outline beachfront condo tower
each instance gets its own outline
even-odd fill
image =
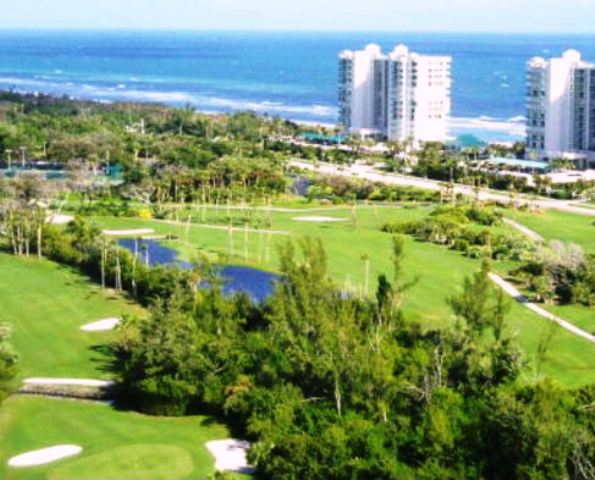
[[[580,53],[574,50],[568,50],[559,58],[546,59],[539,57],[532,58],[527,65],[527,148],[529,156],[536,158],[549,159],[562,157],[575,160],[582,167],[588,166],[595,161],[595,64],[582,61]]]
[[[372,44],[359,51],[346,50],[339,54],[339,96],[340,124],[349,133],[370,137],[402,141],[410,139],[416,143],[437,141],[442,142],[448,139],[448,124],[451,107],[451,56],[428,56],[410,52],[406,46],[398,44],[390,54],[384,54],[378,45]]]

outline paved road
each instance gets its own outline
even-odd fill
[[[382,172],[370,166],[365,165],[339,166],[326,163],[315,164],[299,160],[290,161],[290,166],[318,172],[324,174],[351,178],[355,177],[386,184],[395,185],[409,186],[427,190],[440,191],[444,182],[416,177]],[[583,208],[572,202],[545,198],[531,199],[523,196],[519,196],[514,200],[517,205],[532,205],[544,209],[553,209],[588,216],[595,217],[595,209]],[[512,198],[507,194],[485,189],[479,191],[479,199],[506,203],[510,203]],[[475,198],[476,193],[472,187],[456,183],[454,189],[455,193]]]

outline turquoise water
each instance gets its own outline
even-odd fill
[[[127,100],[158,102],[175,105],[190,105],[205,111],[226,112],[248,110],[300,120],[329,123],[336,122],[337,52],[347,48],[360,48],[369,42],[377,42],[386,50],[400,41],[421,53],[453,55],[453,107],[452,134],[478,133],[484,138],[519,138],[522,134],[524,107],[524,64],[533,55],[553,56],[570,47],[581,50],[586,58],[595,60],[595,36],[410,34],[390,33],[277,33],[185,32],[68,32],[0,31],[0,88],[13,88],[19,91],[34,91],[107,101]]]
[[[5,176],[9,178],[13,178],[22,173],[31,173],[36,174],[42,176],[46,179],[51,180],[63,180],[67,178],[67,176],[64,170],[42,170],[20,169],[10,168],[12,169],[4,168],[0,168],[0,177]]]

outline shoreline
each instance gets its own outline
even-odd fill
[[[319,120],[309,119],[267,111],[267,107],[279,110],[286,108],[290,110],[300,109],[304,111],[311,107],[303,106],[287,105],[264,101],[260,102],[247,100],[228,100],[229,107],[220,109],[212,108],[203,108],[196,102],[182,102],[182,98],[186,97],[191,98],[192,94],[185,92],[162,92],[135,90],[128,91],[114,89],[112,93],[113,99],[93,94],[72,95],[65,91],[61,93],[50,89],[45,91],[22,88],[10,88],[1,85],[0,76],[0,93],[15,93],[21,95],[44,95],[55,98],[67,97],[70,101],[93,102],[101,105],[124,104],[134,104],[160,106],[174,108],[190,107],[197,113],[210,116],[223,115],[231,115],[237,113],[250,111],[261,117],[268,116],[272,118],[276,117],[307,127],[318,128],[335,129],[339,126],[327,118]],[[449,117],[449,136],[456,139],[462,136],[474,136],[479,140],[486,143],[507,144],[524,140],[525,123],[522,115],[513,116],[507,119],[501,119],[484,115],[476,117]],[[326,105],[314,105],[311,110],[318,108],[330,110],[336,108]],[[258,108],[239,108],[243,105],[252,106]],[[213,101],[222,100],[217,97],[212,97]],[[238,108],[231,107],[236,102]],[[169,95],[170,101],[165,100]]]

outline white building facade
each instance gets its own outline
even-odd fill
[[[410,52],[404,45],[399,45],[389,54],[383,54],[379,46],[372,44],[360,51],[344,51],[339,56],[339,96],[340,124],[350,133],[402,141],[410,139],[417,143],[437,141],[442,142],[448,140],[448,125],[451,107],[451,57],[443,56],[425,56]]]
[[[595,65],[582,60],[580,53],[570,49],[559,58],[546,59],[539,57],[532,58],[527,65],[527,149],[530,156],[540,158],[567,158],[577,160],[581,166],[588,166],[591,161],[595,161]]]

